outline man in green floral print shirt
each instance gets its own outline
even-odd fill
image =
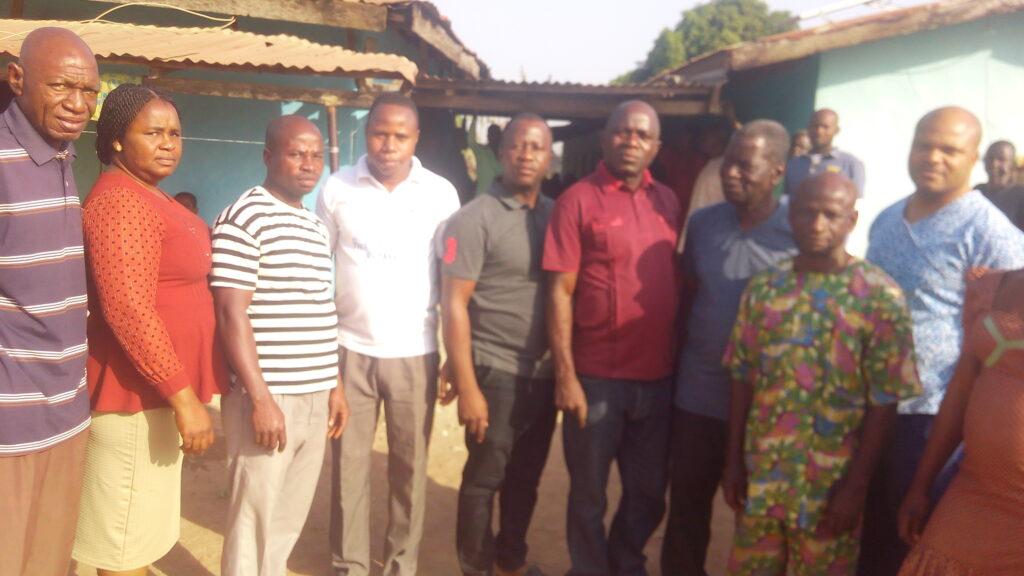
[[[753,277],[747,289],[724,361],[733,378],[727,463],[723,483],[726,499],[739,515],[728,571],[732,575],[853,575],[856,571],[860,523],[869,480],[894,422],[898,400],[921,393],[914,360],[911,321],[900,287],[879,268],[846,253],[845,240],[857,221],[855,184],[843,176],[826,172],[803,182],[793,199],[788,216],[800,253],[793,259]]]

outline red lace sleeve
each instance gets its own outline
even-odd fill
[[[119,188],[94,192],[101,194],[86,205],[83,216],[86,257],[104,317],[115,337],[136,369],[165,399],[189,385],[183,366],[175,352],[167,330],[155,307],[164,224],[155,210],[132,190]]]

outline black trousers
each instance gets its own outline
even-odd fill
[[[706,576],[704,568],[709,541],[714,498],[722,477],[727,437],[727,422],[722,420],[677,409],[673,413],[672,436],[670,454],[670,503],[661,558],[662,576]]]
[[[934,423],[934,416],[923,414],[902,414],[897,417],[895,429],[883,453],[870,485],[865,506],[860,554],[858,564],[858,576],[896,576],[910,548],[899,538],[897,524],[899,507],[908,492]],[[932,510],[957,473],[963,457],[962,443],[946,463],[932,484],[929,494]]]
[[[488,405],[489,424],[484,441],[479,444],[467,434],[465,441],[469,455],[464,470],[458,501],[456,543],[461,569],[464,575],[490,575],[495,563],[504,570],[516,570],[525,564],[527,555],[526,535],[537,499],[537,489],[548,454],[556,420],[553,380],[524,377],[478,365],[475,370],[479,385]],[[498,533],[496,539],[492,527],[492,512],[495,495],[500,491],[500,512]]]

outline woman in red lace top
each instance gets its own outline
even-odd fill
[[[74,552],[75,560],[98,568],[100,574],[144,574],[148,565],[163,556],[178,540],[180,515],[180,484],[182,453],[203,453],[213,441],[212,425],[204,404],[220,391],[227,377],[215,335],[214,314],[206,277],[211,267],[209,231],[205,223],[157,187],[159,182],[174,172],[181,157],[181,130],[176,108],[170,99],[141,86],[125,84],[108,94],[98,123],[96,146],[101,162],[110,168],[99,177],[84,205],[83,225],[89,284],[88,359],[87,369],[93,419],[87,451],[86,475]]]

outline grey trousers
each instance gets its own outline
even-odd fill
[[[389,495],[389,517],[384,550],[383,576],[414,576],[417,571],[418,556],[423,527],[427,479],[426,470],[428,443],[432,427],[436,395],[439,357],[437,353],[407,358],[375,358],[344,349],[340,350],[341,373],[350,410],[350,420],[341,438],[332,442],[332,490],[330,535],[334,573],[339,576],[367,576],[370,571],[370,478],[374,436],[382,402],[387,427]]]
[[[289,395],[273,395],[274,400],[284,415],[287,441],[283,452],[271,451],[256,444],[252,424],[252,405],[248,395],[237,390],[222,396],[222,420],[226,438],[230,489],[227,523],[221,565],[222,576],[285,576],[288,558],[305,524],[314,496],[324,458],[327,434],[329,391]]]

